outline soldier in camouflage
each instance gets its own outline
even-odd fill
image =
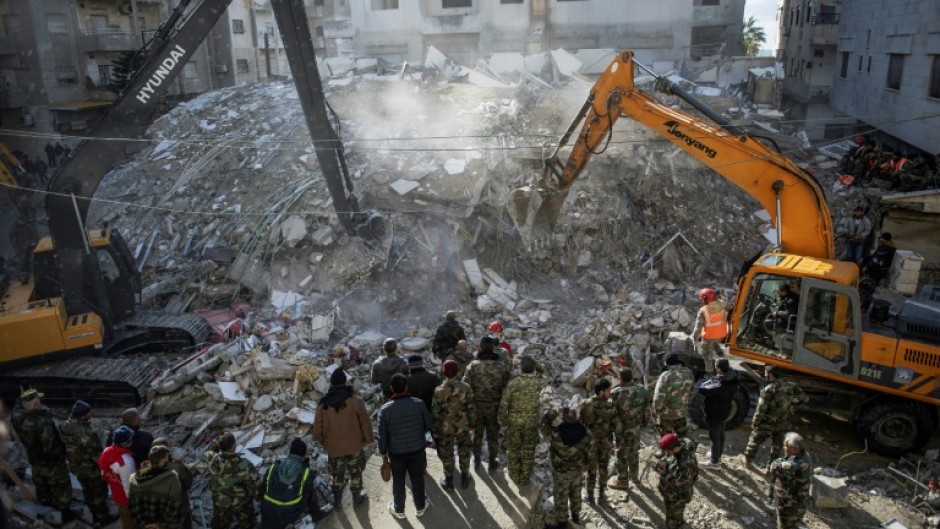
[[[591,506],[595,504],[594,490],[595,484],[599,484],[597,500],[602,503],[606,502],[606,489],[609,463],[613,448],[613,435],[617,418],[617,412],[616,405],[610,400],[612,383],[607,379],[602,377],[594,386],[595,396],[582,402],[579,412],[581,422],[591,430],[592,438],[587,478],[587,498]]]
[[[771,439],[771,448],[770,459],[773,460],[780,456],[780,447],[783,446],[784,434],[790,429],[793,415],[797,407],[805,403],[809,399],[798,385],[781,377],[779,368],[769,364],[765,369],[765,378],[769,381],[761,391],[757,407],[752,420],[752,430],[743,457],[745,464],[751,465],[761,444],[769,438]]]
[[[432,435],[435,440],[438,455],[442,462],[444,473],[441,484],[444,489],[450,492],[454,491],[453,478],[455,464],[454,459],[454,448],[456,444],[458,454],[462,488],[467,488],[470,480],[469,472],[472,443],[471,430],[476,421],[476,411],[474,395],[469,385],[456,379],[460,372],[459,364],[453,360],[446,360],[443,365],[444,382],[434,390],[432,405],[433,426]]]
[[[481,339],[479,356],[470,364],[463,381],[469,385],[474,395],[476,411],[475,434],[473,451],[476,467],[481,464],[483,438],[485,433],[489,455],[489,470],[494,472],[498,467],[497,457],[499,449],[498,407],[504,390],[510,378],[510,372],[508,364],[502,361],[495,351],[496,342],[490,337],[486,336]]]
[[[692,500],[693,488],[698,476],[698,466],[695,454],[696,444],[687,438],[680,439],[675,433],[670,433],[663,436],[659,442],[660,450],[653,456],[660,460],[656,463],[655,470],[660,477],[658,487],[665,505],[665,515],[666,529],[679,529],[685,524],[684,517],[684,508]]]
[[[783,448],[785,456],[772,462],[770,466],[770,477],[774,487],[774,493],[777,516],[777,529],[796,529],[801,523],[806,510],[805,504],[808,497],[813,473],[813,465],[811,456],[805,451],[803,438],[796,433],[790,432],[784,436]]]
[[[619,370],[620,385],[614,389],[611,396],[617,411],[614,427],[617,447],[616,462],[617,478],[610,483],[611,488],[624,490],[629,488],[629,480],[639,484],[639,454],[640,430],[643,425],[647,423],[647,412],[649,405],[649,394],[647,389],[641,382],[633,383],[633,370],[629,367]]]
[[[104,526],[113,521],[107,505],[108,491],[97,464],[103,448],[99,437],[90,424],[91,408],[86,402],[79,400],[74,403],[69,419],[59,427],[60,437],[65,447],[66,455],[71,471],[77,477],[82,489],[84,501],[89,508],[95,523]]]
[[[522,487],[528,484],[535,464],[535,450],[539,440],[540,402],[540,395],[546,384],[544,380],[535,375],[536,363],[532,357],[526,356],[520,360],[521,374],[509,382],[500,402],[498,419],[500,427],[507,427],[505,442],[507,451],[509,476],[517,486]]]
[[[445,313],[445,321],[437,330],[432,345],[432,351],[441,361],[451,355],[460,340],[466,340],[466,335],[464,330],[456,320],[456,312],[452,310]]]
[[[43,394],[34,389],[28,389],[19,396],[23,408],[14,410],[12,421],[13,427],[26,450],[29,462],[32,467],[32,474],[38,500],[41,504],[61,510],[64,521],[71,520],[73,516],[69,508],[72,496],[71,484],[66,458],[66,452],[53,418],[47,407],[42,406],[41,399]]]
[[[470,350],[468,340],[460,340],[447,359],[454,360],[458,366],[458,373],[456,377],[459,380],[464,378],[467,368],[474,358],[473,352]]]
[[[247,461],[235,452],[236,444],[234,436],[230,433],[226,433],[213,443],[206,453],[207,468],[211,477],[211,486],[213,505],[212,529],[228,529],[234,516],[240,529],[254,529],[256,525],[255,500],[261,497],[261,478],[256,469]]]
[[[653,398],[653,410],[658,424],[660,436],[675,432],[679,437],[684,437],[687,432],[687,422],[686,417],[689,405],[695,391],[694,377],[691,371],[683,365],[681,357],[675,353],[666,358],[667,369],[663,371],[656,383]]]
[[[576,524],[580,524],[582,478],[590,459],[591,434],[587,427],[577,420],[577,412],[573,409],[565,408],[560,411],[556,409],[551,410],[542,418],[542,433],[550,442],[550,457],[552,468],[555,529],[566,528],[569,517]]]

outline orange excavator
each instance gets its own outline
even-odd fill
[[[917,297],[895,302],[896,308],[876,302],[869,313],[864,310],[858,293],[859,267],[836,259],[831,215],[822,189],[815,178],[763,143],[729,122],[668,79],[658,76],[633,59],[631,51],[619,54],[603,73],[545,165],[541,180],[510,193],[509,212],[523,238],[530,240],[551,233],[569,191],[590,159],[609,138],[616,120],[625,116],[645,125],[753,197],[769,212],[777,237],[774,247],[743,264],[729,320],[732,330],[726,341],[731,354],[739,358],[746,369],[769,363],[780,367],[811,396],[811,407],[852,421],[870,450],[891,456],[922,448],[937,427],[940,398],[940,287],[925,287]],[[710,123],[663,104],[633,84],[636,67],[655,77],[655,90],[677,96],[709,118]],[[559,151],[566,146],[580,125],[580,131],[564,164],[559,159]],[[778,297],[787,294],[794,310],[783,311]]]

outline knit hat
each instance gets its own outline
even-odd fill
[[[457,375],[459,370],[459,366],[457,362],[453,360],[446,360],[443,364],[442,372],[446,378],[453,378]]]
[[[342,368],[336,368],[330,376],[330,384],[333,386],[341,386],[346,384],[347,380],[346,374]]]
[[[113,433],[113,443],[119,445],[123,445],[131,442],[134,436],[134,431],[130,427],[125,425],[120,425]]]
[[[674,433],[668,433],[662,437],[659,441],[659,447],[663,450],[670,450],[674,448],[679,441],[678,436]]]
[[[73,418],[83,417],[89,414],[91,410],[91,406],[87,403],[81,400],[77,400],[73,405],[70,416]]]
[[[298,456],[302,457],[306,456],[308,448],[306,444],[301,438],[296,438],[291,441],[289,449],[289,454]]]
[[[423,367],[423,356],[416,354],[409,356],[408,360],[408,364],[409,368],[416,368]]]
[[[21,394],[20,399],[21,403],[25,404],[34,400],[45,396],[37,390],[33,389],[28,389]]]

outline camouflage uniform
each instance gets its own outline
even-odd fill
[[[102,445],[99,437],[87,420],[83,421],[70,419],[60,426],[60,436],[65,447],[66,455],[72,473],[76,475],[82,489],[84,500],[92,514],[95,521],[103,524],[110,520],[110,513],[107,505],[108,491],[107,486],[102,478],[97,463],[102,451]]]
[[[686,416],[689,405],[695,390],[693,373],[682,365],[672,365],[662,372],[656,384],[653,399],[653,411],[658,421],[660,435],[675,433],[680,437],[684,437],[687,432]]]
[[[687,438],[682,438],[684,445],[679,455],[674,455],[670,450],[667,454],[660,450],[653,456],[660,459],[655,468],[660,477],[658,489],[663,498],[665,506],[665,515],[666,529],[680,529],[684,524],[684,508],[692,500],[693,488],[698,476],[698,466],[695,454],[696,444]]]
[[[468,349],[461,351],[457,349],[452,350],[451,353],[443,360],[454,360],[458,365],[458,373],[456,377],[458,379],[462,379],[465,375],[467,369],[469,365],[474,359],[473,352]]]
[[[552,409],[542,418],[542,434],[550,440],[550,456],[553,474],[553,496],[555,519],[555,523],[563,524],[567,521],[569,512],[573,518],[579,518],[582,506],[581,491],[583,473],[589,462],[590,456],[591,432],[585,427],[583,438],[571,445],[565,443],[556,424],[559,415],[558,410]]]
[[[240,529],[254,529],[257,523],[254,502],[261,493],[261,478],[255,468],[238,454],[223,453],[216,442],[206,452],[207,468],[211,476],[211,483],[213,506],[212,529],[229,529],[233,515]]]
[[[433,427],[432,432],[435,439],[438,455],[442,462],[445,477],[452,477],[454,470],[454,447],[456,444],[459,459],[460,473],[465,474],[469,472],[472,442],[470,436],[470,429],[476,421],[476,410],[473,393],[469,385],[455,379],[446,379],[444,383],[435,389],[432,404]]]
[[[477,462],[481,460],[483,438],[485,432],[490,459],[495,461],[499,448],[498,408],[504,390],[510,378],[509,366],[504,362],[498,359],[478,359],[471,362],[463,381],[468,384],[473,392],[477,414],[474,426],[473,452]]]
[[[363,488],[362,475],[362,471],[365,466],[367,457],[364,450],[360,450],[354,454],[343,456],[328,456],[328,466],[331,477],[334,490],[338,489],[341,491],[345,484],[345,476],[348,471],[349,477],[350,490],[356,493],[361,492]]]
[[[457,344],[461,340],[466,340],[465,331],[456,320],[448,320],[437,329],[432,345],[432,352],[440,359],[446,359],[454,350]]]
[[[595,484],[599,482],[599,491],[603,495],[606,487],[609,472],[608,468],[613,448],[612,440],[617,416],[617,409],[615,403],[608,399],[595,396],[590,399],[583,401],[579,411],[579,418],[591,431],[592,439],[587,477],[587,486],[588,494],[592,496]]]
[[[539,440],[538,428],[540,419],[539,412],[541,393],[547,382],[531,373],[522,373],[508,383],[499,405],[499,425],[507,427],[505,443],[507,451],[509,476],[519,486],[524,486],[529,482],[535,462],[535,450]]]
[[[615,423],[615,432],[618,446],[616,467],[619,481],[627,481],[628,478],[638,483],[640,430],[642,425],[646,423],[646,415],[649,404],[649,393],[645,386],[639,382],[630,386],[621,386],[613,390],[612,398],[617,410],[617,419]]]
[[[777,529],[796,529],[801,522],[805,513],[805,503],[808,497],[813,473],[812,458],[804,452],[799,455],[786,457],[774,460],[770,466],[770,475],[773,483],[777,515]]]
[[[792,411],[809,399],[799,386],[792,382],[780,379],[776,379],[765,386],[761,391],[758,404],[752,420],[752,430],[744,454],[745,458],[752,462],[761,444],[769,438],[771,439],[770,459],[773,460],[782,455],[782,447],[785,433],[790,430]]]
[[[61,510],[68,509],[72,496],[72,490],[66,458],[66,452],[53,418],[48,409],[44,407],[33,411],[18,409],[13,414],[12,424],[26,450],[29,462],[32,467],[32,475],[39,503]]]

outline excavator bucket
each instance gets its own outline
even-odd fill
[[[530,242],[542,239],[550,236],[557,221],[562,206],[567,196],[567,192],[554,187],[526,186],[511,191],[508,198],[508,208],[510,216],[523,239]]]

